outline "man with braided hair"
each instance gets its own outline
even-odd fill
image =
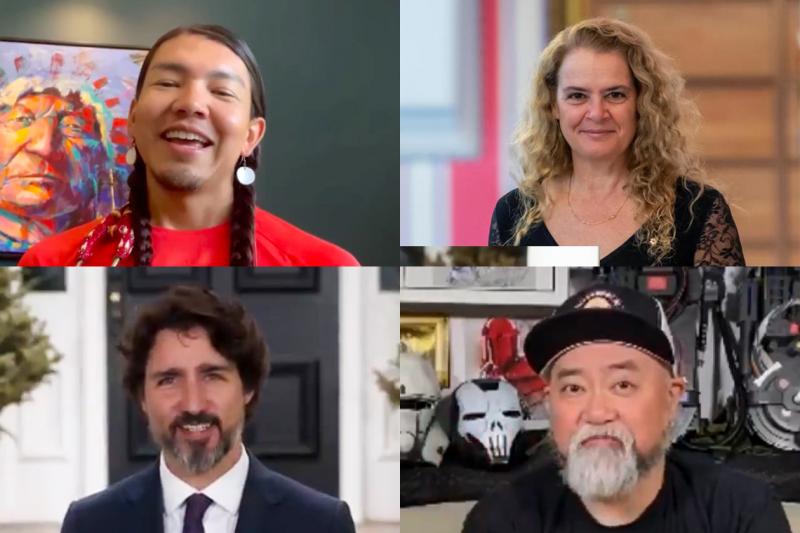
[[[259,162],[259,144],[266,130],[264,87],[255,58],[247,44],[222,26],[197,25],[170,30],[157,41],[144,60],[129,114],[129,131],[134,143],[127,156],[134,169],[127,180],[130,190],[129,203],[110,215],[49,238],[30,249],[18,263],[22,266],[116,265],[189,266],[343,266],[359,264],[351,253],[306,232],[255,206],[254,172]]]

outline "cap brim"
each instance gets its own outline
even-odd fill
[[[664,332],[647,322],[631,314],[613,309],[581,309],[575,311],[551,317],[535,325],[527,335],[524,344],[524,351],[527,359],[533,370],[540,374],[544,373],[563,354],[580,345],[592,342],[621,342],[649,353],[665,365],[672,366],[674,359],[671,345]]]

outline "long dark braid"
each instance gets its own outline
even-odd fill
[[[230,238],[230,266],[254,266],[254,241],[255,219],[255,189],[253,185],[246,186],[241,184],[234,176],[233,181],[234,185],[233,206],[231,215]],[[256,147],[252,155],[244,159],[247,165],[255,171],[258,165],[258,147]]]
[[[183,34],[201,35],[225,45],[243,61],[251,78],[251,116],[265,118],[265,98],[263,81],[255,57],[247,44],[226,28],[216,25],[193,25],[173,29],[161,36],[146,55],[137,81],[136,100],[140,95],[146,74],[155,52],[164,42]],[[230,264],[234,266],[254,266],[255,192],[254,186],[244,186],[239,183],[234,174],[231,178],[234,186],[230,228]],[[134,246],[134,257],[136,265],[151,265],[153,255],[149,207],[147,196],[146,169],[142,159],[139,155],[128,179],[130,194],[129,200],[133,216]],[[246,164],[255,171],[258,167],[260,150],[257,145],[250,156],[246,158]]]
[[[134,168],[128,178],[129,196],[129,203],[132,213],[132,228],[134,235],[134,243],[133,252],[135,265],[148,266],[152,263],[153,253],[149,207],[147,190],[146,169],[141,157],[137,157]]]

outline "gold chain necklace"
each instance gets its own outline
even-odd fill
[[[617,217],[628,200],[628,195],[626,195],[624,200],[617,210],[611,215],[603,220],[592,222],[587,221],[578,216],[571,203],[571,188],[573,177],[571,174],[568,189],[568,197],[567,199],[569,208],[573,216],[581,223],[588,226],[594,226],[603,224],[609,222]]]

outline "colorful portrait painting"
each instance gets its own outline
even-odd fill
[[[130,168],[124,159],[131,143],[127,132],[127,116],[135,91],[136,81],[146,50],[0,40],[0,252],[6,254],[23,252],[43,238],[105,215],[126,202],[127,193],[126,181]]]

